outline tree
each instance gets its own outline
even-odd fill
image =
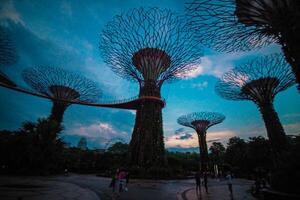
[[[129,145],[125,143],[119,142],[117,142],[114,144],[110,147],[109,147],[107,151],[111,153],[120,154],[124,154],[128,153]]]
[[[223,98],[231,100],[250,100],[256,104],[263,118],[272,149],[274,163],[279,162],[279,158],[281,153],[286,150],[287,146],[286,136],[278,115],[274,108],[273,104],[275,97],[278,93],[283,91],[295,84],[295,79],[293,74],[288,65],[280,55],[276,54],[273,55],[265,56],[248,62],[239,66],[224,74],[218,82],[215,88],[217,93]]]
[[[49,119],[54,120],[60,124],[62,123],[64,113],[67,107],[71,105],[70,101],[94,102],[101,97],[101,91],[95,82],[89,80],[79,75],[79,74],[68,71],[61,68],[47,67],[41,67],[37,68],[29,68],[24,70],[22,74],[24,81],[33,89],[41,94],[45,95],[51,99],[53,105]]]
[[[215,168],[216,166],[219,174],[220,166],[223,164],[224,160],[225,148],[223,144],[219,142],[213,142],[209,149],[210,153],[209,155],[212,163]]]
[[[148,9],[141,8],[131,10],[126,13],[117,16],[109,23],[103,31],[100,47],[104,60],[112,69],[117,74],[122,77],[131,81],[138,82],[140,89],[139,94],[139,98],[144,99],[137,110],[135,124],[130,144],[130,160],[132,164],[144,167],[157,166],[164,166],[165,164],[162,118],[162,109],[164,105],[161,99],[161,88],[164,82],[170,82],[183,77],[187,75],[189,71],[193,70],[202,54],[197,45],[193,39],[193,35],[188,31],[184,19],[178,16],[167,9],[151,8]]]
[[[206,133],[208,128],[224,121],[225,117],[225,116],[219,113],[213,112],[200,112],[196,113],[193,113],[179,117],[177,120],[178,123],[184,126],[190,127],[194,129],[197,132],[198,136],[199,147],[201,164],[200,168],[202,172],[203,172],[207,171],[208,167],[208,154],[206,138]]]
[[[238,137],[231,137],[228,142],[225,155],[225,162],[229,164],[231,164],[230,165],[232,169],[237,175],[242,174],[243,170],[245,172],[247,168],[247,161],[246,163],[247,157],[247,143],[242,139]]]
[[[88,149],[87,145],[87,141],[85,137],[81,137],[79,141],[77,146],[79,149],[84,150],[84,151]]]
[[[295,75],[298,86],[298,91],[300,91],[300,56],[298,52],[300,51],[300,4],[299,0],[213,0],[195,0],[187,5],[187,15],[189,16],[190,26],[195,32],[199,41],[220,51],[230,52],[251,50],[263,47],[272,43],[276,43],[280,44],[284,53],[286,59]]]

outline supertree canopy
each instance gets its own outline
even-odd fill
[[[194,129],[197,133],[198,137],[200,154],[201,166],[201,171],[203,172],[207,171],[208,159],[208,153],[206,139],[206,133],[208,128],[224,121],[225,117],[225,116],[219,113],[213,112],[197,112],[186,115],[184,115],[178,118],[177,122],[181,125],[189,127]]]
[[[29,68],[24,70],[22,74],[23,78],[28,85],[37,92],[41,94],[45,95],[50,98],[53,103],[51,114],[49,118],[56,121],[60,124],[62,122],[64,113],[66,109],[72,103],[68,102],[68,101],[95,102],[101,97],[101,91],[98,87],[96,83],[73,72],[68,71],[61,68],[49,67],[41,67],[37,68]]]
[[[1,24],[0,27],[0,64],[1,68],[5,66],[14,64],[17,60],[16,48],[15,48],[14,44],[5,28]],[[0,82],[3,83],[8,84],[6,85],[16,86],[7,76],[0,71]]]
[[[199,40],[204,44],[212,47],[218,50],[229,52],[249,50],[265,46],[271,43],[276,43],[280,44],[287,60],[292,67],[294,73],[295,73],[298,84],[300,83],[300,23],[300,0],[211,0],[195,0],[187,5],[187,15],[189,16],[191,28],[195,31]],[[300,91],[300,84],[297,89]]]
[[[223,98],[231,100],[249,100],[254,102],[258,107],[262,115],[267,131],[268,136],[275,156],[286,148],[286,139],[284,130],[280,122],[278,115],[275,110],[273,104],[275,96],[280,92],[285,90],[295,84],[295,78],[290,68],[281,55],[277,54],[272,54],[274,55],[265,56],[261,58],[253,60],[238,67],[237,67],[226,73],[223,76],[216,85],[216,92]]]
[[[188,31],[184,18],[178,16],[167,9],[150,8],[148,9],[140,8],[131,10],[124,14],[116,16],[106,27],[103,31],[100,46],[105,62],[110,66],[115,73],[126,79],[138,82],[140,86],[139,97],[156,97],[161,98],[160,90],[164,81],[170,81],[184,77],[191,70],[198,64],[201,53],[190,31]],[[149,102],[141,104],[136,115],[136,121],[130,145],[130,155],[132,164],[142,166],[163,165],[164,161],[164,148],[162,124],[162,105],[155,102]]]

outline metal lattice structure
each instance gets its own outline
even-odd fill
[[[194,112],[196,113],[191,113],[187,115],[184,115],[178,118],[177,121],[180,125],[186,126],[192,128],[197,132],[199,144],[200,156],[200,168],[202,172],[208,171],[207,170],[208,166],[208,152],[206,138],[206,132],[208,128],[217,124],[221,123],[225,120],[225,116],[219,113],[215,112]]]
[[[164,81],[177,79],[183,77],[191,70],[193,70],[195,65],[199,63],[199,59],[202,54],[193,38],[193,34],[188,31],[186,24],[183,18],[175,14],[168,9],[150,8],[148,9],[140,8],[131,10],[125,14],[116,16],[112,21],[108,23],[102,34],[100,46],[105,62],[110,65],[113,71],[120,76],[126,79],[141,82],[148,81],[154,81],[157,85],[161,85]]]
[[[67,101],[93,102],[96,102],[100,98],[102,93],[96,83],[75,73],[65,70],[61,68],[49,67],[41,67],[37,68],[31,68],[25,69],[22,73],[23,78],[26,83],[33,89],[37,92],[44,95],[49,97],[53,103],[50,119],[56,120],[57,122],[61,123],[65,111],[68,106],[72,104]],[[65,101],[58,101],[60,100],[67,100]]]
[[[300,57],[298,52],[300,51],[300,1],[296,0],[196,0],[187,4],[186,8],[190,26],[197,36],[198,40],[202,43],[219,51],[231,52],[242,51],[246,51],[263,47],[272,43],[276,43],[280,44],[287,60],[291,66],[296,76],[297,82],[300,83]]]
[[[295,84],[295,78],[287,63],[284,59],[280,54],[272,54],[256,59],[255,59],[243,64],[224,74],[222,78],[216,86],[216,90],[218,94],[222,97],[226,99],[233,100],[250,100],[256,103],[257,105],[264,104],[264,102],[273,102],[274,98],[278,93],[287,89]]]
[[[14,43],[11,39],[8,33],[4,27],[0,25],[0,66],[1,68],[6,66],[14,64],[17,60],[18,56],[17,57],[16,49]],[[10,80],[4,73],[0,72],[0,82],[3,83],[13,86],[16,86],[15,83]]]
[[[202,54],[186,24],[185,18],[179,16],[167,9],[151,8],[147,9],[141,8],[133,9],[121,15],[116,16],[113,20],[109,22],[103,31],[100,46],[104,60],[116,74],[128,80],[138,82],[140,86],[139,96],[161,98],[160,88],[164,82],[170,82],[187,76],[190,71],[195,69],[199,61]],[[162,106],[156,102],[149,102],[141,104],[137,110],[135,126],[133,132],[130,144],[130,158],[131,164],[144,167],[157,166],[163,166],[165,162],[164,150],[162,119]]]
[[[285,147],[286,139],[284,130],[280,122],[278,115],[275,110],[273,104],[276,94],[287,89],[295,84],[295,79],[291,69],[280,54],[273,54],[256,59],[237,67],[226,73],[223,76],[216,85],[216,92],[223,98],[231,100],[249,100],[254,102],[258,107],[262,115],[274,153],[280,153]]]

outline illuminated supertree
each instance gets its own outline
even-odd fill
[[[13,42],[9,36],[8,32],[6,31],[4,27],[0,25],[0,64],[1,68],[5,66],[14,64],[17,60],[17,56],[15,47]],[[16,86],[7,76],[0,71],[0,82],[11,86]]]
[[[124,78],[139,83],[140,88],[139,97],[152,97],[161,98],[161,89],[162,85],[165,81],[169,82],[183,77],[187,75],[189,71],[194,69],[200,58],[201,52],[193,40],[193,36],[187,29],[186,24],[183,18],[176,15],[167,9],[150,8],[148,9],[141,8],[131,10],[124,14],[116,16],[112,21],[108,23],[102,34],[102,38],[100,46],[105,62],[110,66],[115,73]],[[163,165],[164,161],[164,149],[162,119],[162,104],[152,101],[148,101],[138,107],[135,124],[130,145],[130,160],[133,165],[146,166]]]
[[[249,100],[254,102],[258,107],[264,121],[269,139],[275,156],[282,152],[286,147],[286,139],[284,130],[277,114],[274,108],[273,104],[275,96],[280,92],[285,90],[295,84],[295,78],[290,68],[281,55],[277,54],[272,54],[274,55],[265,56],[251,61],[233,69],[223,75],[223,76],[216,85],[216,92],[223,98],[231,100]]]
[[[187,15],[189,16],[191,28],[195,31],[199,40],[204,44],[215,48],[216,50],[229,52],[249,50],[265,46],[271,43],[276,43],[280,44],[284,53],[286,60],[290,64],[295,75],[298,85],[298,89],[300,92],[300,22],[300,0],[212,0],[195,0],[187,5]]]
[[[44,95],[48,96],[51,100],[53,104],[50,117],[49,118],[56,121],[60,124],[62,122],[64,113],[67,108],[71,103],[66,101],[94,102],[101,97],[101,90],[98,88],[96,83],[75,73],[60,68],[48,67],[41,67],[37,68],[31,68],[25,69],[22,73],[23,78],[28,85],[37,92]],[[62,100],[67,100],[65,101],[60,101]]]
[[[192,128],[197,132],[199,144],[200,156],[200,167],[201,171],[203,172],[207,171],[208,165],[208,152],[206,139],[207,129],[211,127],[224,121],[225,117],[225,116],[219,113],[213,112],[197,112],[186,115],[184,115],[178,118],[177,122],[181,125],[186,126]]]

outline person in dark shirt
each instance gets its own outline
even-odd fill
[[[208,174],[209,173],[205,172],[203,174],[203,179],[204,185],[206,192],[207,194],[208,192],[208,185],[207,187],[208,179]]]
[[[199,193],[201,193],[201,175],[199,171],[198,172],[197,171],[195,175],[196,187],[196,191],[197,195]]]

